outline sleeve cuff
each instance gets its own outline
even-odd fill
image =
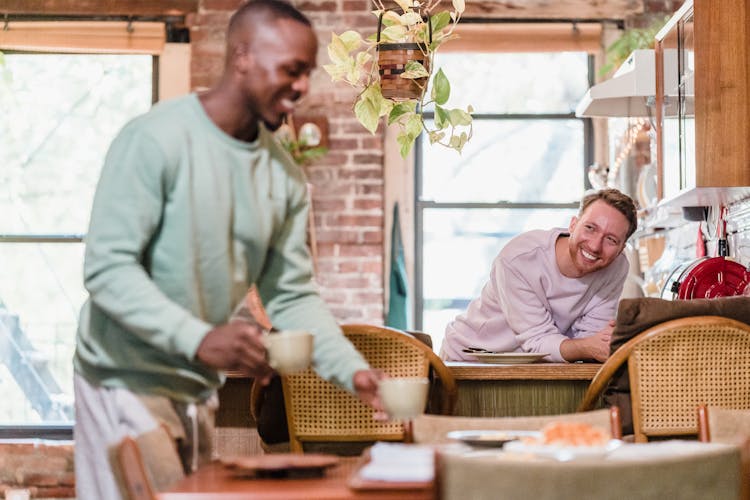
[[[192,316],[187,315],[183,324],[180,328],[180,332],[174,336],[174,347],[175,351],[183,355],[189,360],[194,361],[199,346],[205,336],[213,327],[212,325]]]

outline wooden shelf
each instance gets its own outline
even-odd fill
[[[692,188],[681,191],[674,196],[661,200],[658,205],[660,207],[693,207],[722,205],[726,206],[730,204],[750,198],[750,186],[739,186],[735,187],[700,187]]]

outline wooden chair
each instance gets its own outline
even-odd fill
[[[312,369],[302,373],[282,377],[282,382],[290,440],[290,449],[294,452],[303,452],[303,442],[342,442],[369,443],[375,441],[403,441],[406,436],[404,425],[400,422],[381,422],[373,420],[373,409],[348,392],[322,379]],[[373,368],[377,368],[394,377],[428,377],[431,368],[440,384],[442,396],[439,411],[443,414],[452,414],[457,394],[455,380],[450,371],[431,349],[410,335],[392,328],[361,324],[342,325],[343,332]]]
[[[586,410],[594,407],[613,376],[627,361],[631,393],[631,402],[635,440],[639,442],[647,441],[651,437],[688,436],[697,434],[695,415],[698,405],[706,404],[750,409],[750,326],[741,322],[717,316],[693,316],[664,322],[642,332],[619,348],[604,364],[594,378],[578,410]]]
[[[159,425],[154,429],[135,437],[127,436],[117,445],[114,451],[113,469],[126,498],[130,500],[152,500],[156,498],[156,493],[165,490],[170,486],[184,477],[185,473],[177,451],[175,442],[165,426]]]
[[[588,424],[609,430],[612,438],[618,439],[622,437],[618,407],[610,408],[570,414],[520,417],[464,417],[433,415],[423,415],[415,419],[413,423],[413,438],[415,443],[426,444],[444,443],[451,441],[445,436],[448,432],[456,430],[539,430],[547,424],[554,422],[575,422]]]

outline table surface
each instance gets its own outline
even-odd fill
[[[602,365],[601,363],[548,363],[512,364],[494,364],[486,363],[449,361],[445,363],[457,380],[591,380]]]
[[[173,486],[170,490],[157,494],[158,500],[272,500],[307,500],[312,498],[339,499],[394,499],[425,500],[434,498],[434,491],[432,486],[416,489],[393,489],[353,490],[348,485],[348,481],[362,463],[361,457],[341,457],[339,464],[327,470],[324,476],[319,478],[281,479],[237,477],[218,461],[202,467]]]

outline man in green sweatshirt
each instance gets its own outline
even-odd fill
[[[165,421],[181,446],[180,452],[187,471],[210,457],[212,420],[217,388],[223,383],[222,370],[239,369],[265,382],[272,376],[258,327],[228,320],[235,305],[240,302],[251,284],[256,284],[274,325],[281,329],[305,329],[315,333],[313,366],[321,376],[354,392],[378,409],[377,388],[378,376],[344,337],[312,282],[312,263],[305,241],[308,207],[304,175],[270,134],[308,91],[310,73],[316,65],[317,39],[308,19],[290,5],[278,0],[252,0],[233,14],[228,27],[225,69],[218,83],[208,91],[161,103],[125,126],[110,147],[97,188],[86,243],[84,280],[90,295],[81,312],[74,363],[76,407],[75,448],[77,496],[80,500],[118,498],[119,492],[108,461],[108,449],[127,434],[139,434]]]

